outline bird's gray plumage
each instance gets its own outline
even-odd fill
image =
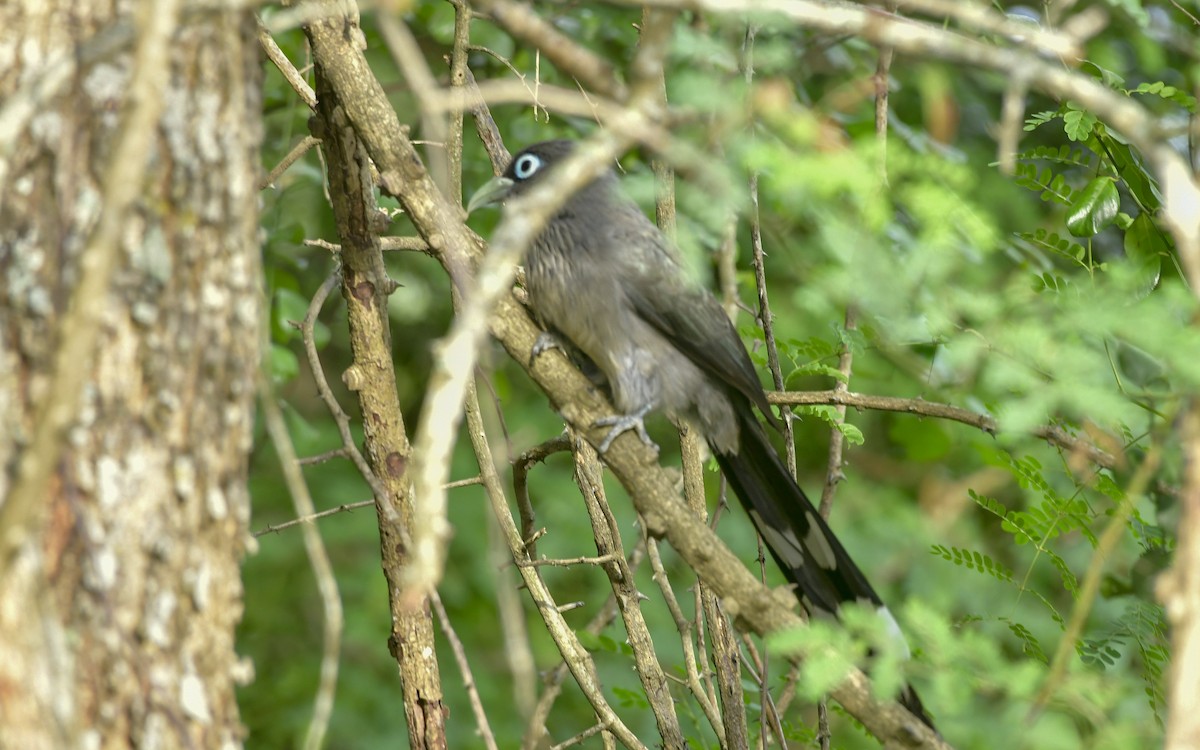
[[[622,415],[610,436],[637,423],[648,410],[662,410],[673,419],[698,426],[763,539],[809,613],[836,616],[840,604],[858,601],[878,608],[894,628],[895,624],[876,592],[786,469],[755,416],[754,407],[776,424],[748,353],[719,303],[707,290],[690,280],[668,239],[619,188],[616,175],[610,170],[570,198],[532,245],[526,259],[526,281],[530,305],[538,319],[583,353],[605,376]],[[470,203],[493,202],[520,192],[552,171],[574,148],[571,141],[549,141],[531,146],[516,155],[504,174],[482,189]],[[907,686],[899,700],[932,728],[915,693]]]

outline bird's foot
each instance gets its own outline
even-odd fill
[[[532,366],[534,362],[539,356],[548,351],[555,348],[563,350],[563,344],[556,335],[548,331],[542,331],[538,337],[531,351],[528,364]]]
[[[653,408],[652,404],[643,407],[633,414],[616,415],[599,419],[593,423],[593,427],[611,427],[605,438],[597,447],[598,452],[603,455],[609,448],[614,440],[623,433],[634,429],[642,442],[658,453],[659,447],[649,437],[644,424],[644,419],[647,413]]]

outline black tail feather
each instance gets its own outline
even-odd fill
[[[810,614],[824,613],[836,617],[841,604],[849,602],[874,605],[891,618],[880,598],[811,502],[789,473],[747,404],[739,411],[740,443],[738,453],[723,454],[714,448],[714,454],[725,475],[787,579],[795,585],[798,598]],[[930,728],[936,730],[914,689],[906,684],[897,697],[898,701]]]

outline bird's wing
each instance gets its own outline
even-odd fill
[[[612,239],[645,248],[642,252],[665,256],[670,262],[642,263],[627,278],[637,278],[639,283],[627,285],[623,291],[637,315],[659,331],[671,344],[712,378],[744,396],[759,408],[774,426],[780,426],[773,414],[752,362],[732,323],[713,295],[705,289],[688,281],[666,238],[639,212],[644,224],[636,229],[626,229],[628,236],[617,235]]]

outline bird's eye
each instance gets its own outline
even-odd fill
[[[527,153],[518,156],[513,166],[513,174],[519,180],[525,180],[532,176],[542,165],[542,160],[536,155]]]

